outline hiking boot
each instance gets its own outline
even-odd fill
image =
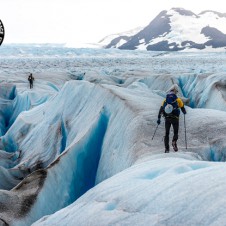
[[[165,153],[169,153],[169,149],[165,149]]]
[[[178,150],[177,144],[176,141],[172,141],[172,145],[175,152],[179,151]]]

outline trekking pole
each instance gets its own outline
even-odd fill
[[[156,132],[159,125],[158,123],[157,125],[153,135],[152,140],[153,140]]]
[[[185,140],[186,150],[187,148],[187,141],[186,130],[186,126],[185,117],[185,113],[184,116],[184,121],[185,135]]]

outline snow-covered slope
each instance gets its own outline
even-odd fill
[[[128,49],[132,50],[137,49],[143,50],[162,51],[194,50],[195,49],[211,51],[212,50],[224,51],[226,46],[226,30],[225,26],[226,20],[226,14],[219,13],[211,10],[204,11],[197,15],[190,11],[186,10],[182,8],[171,8],[173,9],[163,11],[147,26],[140,31],[135,34],[126,42],[122,44],[116,41],[120,39],[120,37],[109,41],[109,45],[106,45],[106,48],[111,48]],[[115,45],[111,45],[112,42]]]
[[[99,44],[105,48],[117,48],[125,43],[133,36],[139,32],[143,29],[143,27],[139,27],[125,32],[114,34],[107,36],[100,41],[99,41],[98,45]]]
[[[225,139],[226,130],[225,71],[225,54],[167,53],[151,53],[113,50],[71,50],[75,57],[62,58],[54,57],[43,59],[39,57],[29,58],[14,58],[8,57],[0,59],[0,79],[3,83],[0,90],[1,119],[0,124],[1,131],[0,144],[0,224],[16,226],[35,225],[184,225],[224,225],[225,205],[224,191],[226,186],[223,180],[225,173],[226,144]],[[179,153],[164,154],[163,138],[164,134],[164,124],[163,119],[152,140],[155,131],[158,111],[166,92],[173,83],[179,84],[180,90],[179,95],[186,103],[187,116],[180,115]],[[34,89],[29,89],[26,75],[31,68],[35,78]],[[188,148],[185,147],[185,118]]]

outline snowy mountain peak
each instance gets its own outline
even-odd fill
[[[115,48],[131,50],[141,50],[164,51],[177,51],[182,50],[186,51],[202,50],[214,51],[219,50],[225,51],[226,45],[226,29],[225,25],[226,21],[226,13],[221,13],[209,10],[203,11],[198,15],[188,10],[181,8],[172,8],[169,10],[163,10],[145,27],[137,32],[125,35],[122,34],[116,37],[109,38],[103,48]]]
[[[199,15],[206,14],[214,14],[218,16],[219,17],[226,17],[226,13],[222,13],[210,10],[204,10],[206,11],[202,11]]]
[[[112,48],[112,47],[116,48],[125,43],[129,40],[129,38],[137,33],[143,29],[143,27],[138,27],[133,29],[132,29],[128,31],[123,32],[110,35],[109,35],[105,37],[101,40],[97,43],[107,48]]]
[[[198,16],[194,13],[192,11],[181,8],[173,8],[169,11],[174,11],[178,13],[183,16],[196,16],[196,17]]]

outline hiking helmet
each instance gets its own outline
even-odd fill
[[[172,113],[173,109],[173,106],[170,104],[168,104],[166,105],[164,110],[166,114],[168,114]]]

